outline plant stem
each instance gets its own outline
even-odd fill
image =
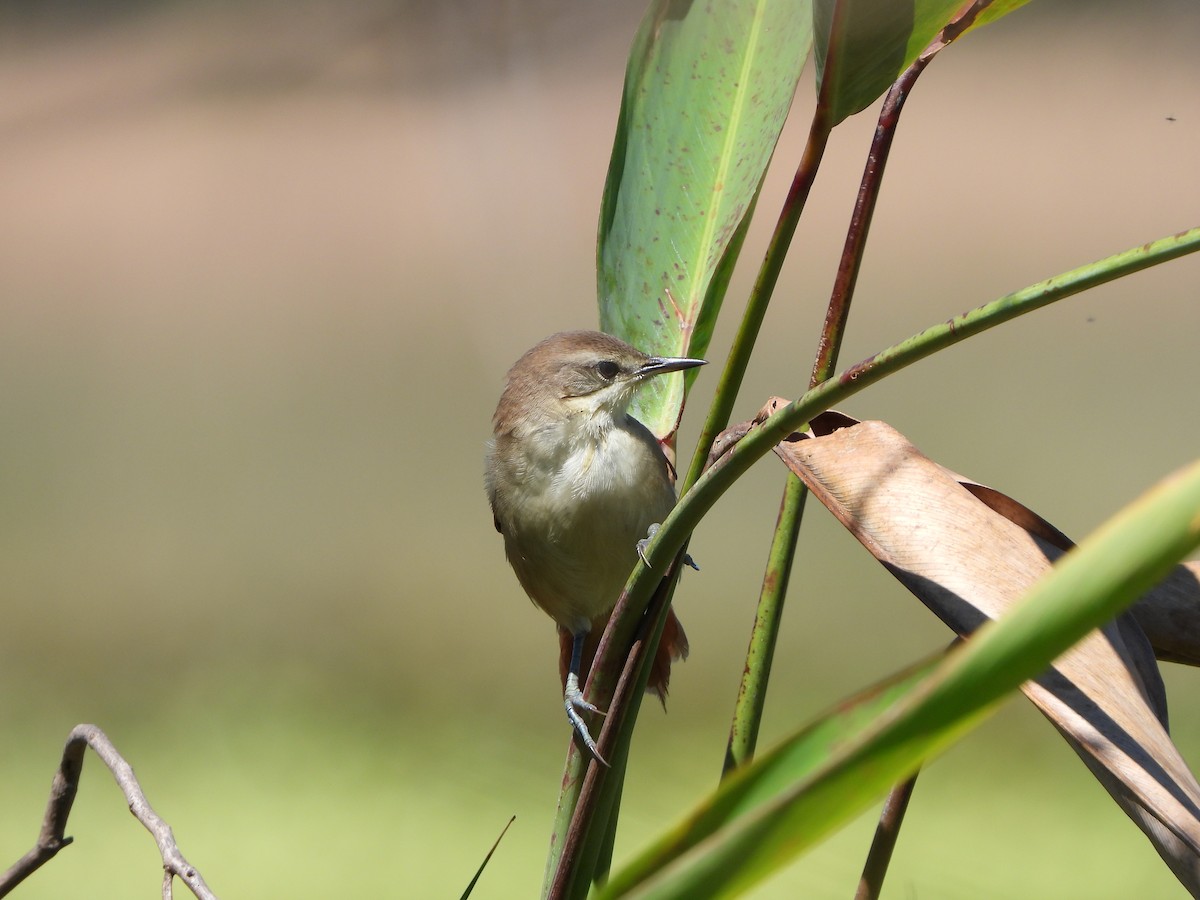
[[[670,560],[711,507],[750,466],[769,452],[773,446],[812,417],[894,373],[945,348],[1025,314],[1097,286],[1200,250],[1200,226],[1129,249],[1040,282],[929,328],[854,365],[777,410],[753,428],[700,477],[667,518],[645,552],[650,566],[657,567]],[[624,589],[632,602],[648,593],[654,573],[644,565],[639,565]]]
[[[757,743],[773,659],[801,525],[807,490],[795,474],[788,475],[762,585],[730,731],[722,775],[751,760]],[[810,379],[810,389],[827,380],[834,370],[842,346],[851,303],[887,161],[905,100],[933,54],[923,54],[907,68],[889,91],[883,103],[841,255]]]
[[[808,491],[800,479],[789,474],[781,504],[761,590],[727,744],[722,777],[752,759],[757,743],[765,702],[767,684],[772,665],[784,600],[794,558],[800,520]]]
[[[828,141],[831,127],[826,117],[817,112],[812,122],[807,142],[778,219],[715,393],[714,399],[681,488],[681,494],[686,493],[703,471],[708,452],[718,434],[727,426],[750,359],[789,247],[813,184]]]
[[[616,796],[621,787],[632,734],[649,674],[648,657],[652,657],[666,616],[652,620],[651,615],[632,617],[625,611],[630,608],[632,595],[627,583],[597,650],[596,659],[615,652],[608,647],[629,648],[614,686],[606,678],[608,670],[593,664],[585,693],[608,710],[597,742],[611,769],[598,764],[573,738],[568,755],[543,888],[543,898],[586,897],[595,868],[603,859],[609,840],[609,824],[616,811]],[[640,565],[638,571],[646,574],[641,584],[648,586],[657,580],[657,588],[647,607],[652,611],[665,608],[677,578],[677,567],[669,568],[664,578]],[[640,625],[645,625],[642,635],[635,642],[633,630]]]
[[[893,787],[885,801],[854,900],[875,900],[879,897],[882,885],[919,772]]]

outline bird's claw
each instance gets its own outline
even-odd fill
[[[651,541],[660,529],[660,525],[656,523],[649,525],[647,532],[647,537],[638,541],[636,545],[638,556],[647,567],[651,567],[645,552]],[[684,552],[683,563],[696,571],[700,571],[700,567],[689,554]]]
[[[646,551],[651,541],[660,529],[659,523],[652,523],[647,530],[647,536],[637,542],[636,547],[638,556],[647,567],[651,567],[646,555]]]
[[[578,684],[578,677],[572,672],[568,676],[564,696],[564,705],[567,717],[576,733],[593,757],[604,766],[609,767],[608,763],[600,754],[596,743],[592,737],[587,725],[580,714],[581,710],[604,716],[606,714],[593,704],[586,700]]]

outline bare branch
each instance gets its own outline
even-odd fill
[[[218,900],[198,871],[188,863],[177,846],[171,828],[150,806],[132,769],[101,729],[94,725],[82,724],[72,729],[68,737],[60,765],[52,783],[48,804],[36,845],[0,877],[0,898],[5,896],[74,839],[64,836],[68,818],[79,786],[85,749],[90,747],[109,769],[128,802],[130,811],[154,837],[162,859],[164,871],[162,893],[165,900],[171,900],[174,877],[178,877],[198,900]]]

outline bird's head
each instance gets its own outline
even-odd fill
[[[700,359],[651,356],[612,336],[594,330],[556,333],[530,349],[510,370],[502,408],[508,400],[528,408],[541,408],[547,415],[553,410],[555,418],[566,419],[584,417],[590,420],[611,420],[624,415],[637,388],[646,380],[658,375],[702,365],[705,361]]]

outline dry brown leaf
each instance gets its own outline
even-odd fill
[[[1131,613],[1148,637],[1159,659],[1191,665],[1200,665],[1200,561],[1188,561],[1174,568],[1166,579],[1132,608]]]
[[[883,422],[861,422],[829,412],[815,420],[808,435],[793,435],[775,448],[784,462],[886,568],[958,634],[967,635],[989,618],[996,618],[1036,582],[1072,544],[1063,534],[1031,510],[995,490],[966,480],[928,459],[900,434]],[[1192,662],[1200,661],[1200,584],[1195,566],[1179,567],[1171,579],[1144,598],[1134,610],[1088,636],[1055,662],[1054,668],[1022,690],[1055,725],[1122,808],[1138,823],[1187,890],[1200,897],[1200,787],[1167,733],[1166,699],[1155,655]]]
[[[1150,642],[1158,659],[1195,666],[1200,664],[1200,562],[1191,561],[1178,565],[1164,581],[1142,598],[1130,611]],[[949,473],[965,488],[994,511],[1064,552],[1073,546],[1073,542],[1047,521],[1017,501],[991,488],[966,479],[954,473]]]

